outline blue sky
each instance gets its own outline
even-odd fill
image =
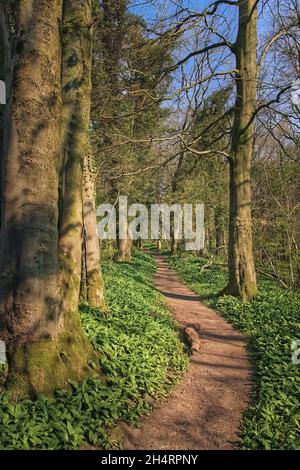
[[[169,0],[158,0],[154,1],[140,0],[132,0],[130,3],[130,11],[144,17],[148,21],[155,21],[157,17],[157,14],[161,14],[160,4],[169,10],[170,13],[175,11],[179,6],[188,10],[198,12],[202,11],[206,7],[212,4],[214,0],[181,0],[177,1]],[[237,8],[229,5],[221,5],[218,10],[228,18],[228,20],[233,19],[237,12]],[[259,35],[264,33],[268,28],[268,16],[267,12],[263,15],[260,14],[258,25]],[[262,0],[260,3],[260,11],[261,13]]]
[[[169,17],[180,9],[185,8],[189,11],[200,12],[213,3],[213,0],[157,0],[153,1],[141,0],[132,0],[130,10],[134,13],[144,17],[149,25],[157,24],[157,19],[163,17]],[[238,20],[238,12],[236,6],[226,5],[220,5],[217,10],[218,14],[222,15],[226,19],[221,27],[217,26],[217,30],[222,33],[225,37],[233,43],[236,39]],[[217,69],[227,71],[235,67],[233,54],[226,48],[221,48],[214,52],[212,56],[216,62],[223,52],[228,59]],[[259,16],[259,36],[266,32],[270,16],[267,6],[265,13]],[[207,92],[208,95],[214,90],[225,86],[225,77],[218,77],[213,79]],[[176,61],[180,58],[184,57],[192,50],[197,47],[190,42],[187,48],[184,47],[176,53]],[[180,88],[179,82],[180,80],[180,71],[174,71],[173,90]],[[185,64],[186,75],[190,75],[193,65],[193,59]],[[220,42],[219,36],[215,36],[214,42]],[[170,101],[165,103],[168,107],[171,103]],[[196,48],[201,48],[201,44]],[[184,98],[182,104],[184,106]],[[260,6],[263,4],[260,1]]]
[[[184,16],[188,15],[188,11],[200,12],[212,3],[212,0],[205,0],[201,1],[197,0],[182,0],[179,2],[171,0],[158,0],[153,2],[149,2],[141,0],[133,0],[132,3],[131,12],[143,16],[149,24],[155,24],[158,18],[163,17],[169,17],[181,8],[187,8],[187,13],[182,15]],[[224,15],[228,21],[236,25],[238,21],[232,21],[237,12],[235,7],[225,5],[221,5],[218,10],[218,12]],[[181,57],[185,57],[195,46],[189,41],[187,48],[183,47],[180,51],[176,53],[176,61]],[[224,24],[224,31],[222,31],[231,41],[235,40],[236,33],[233,28],[232,30]],[[211,85],[209,93],[214,89],[218,88],[223,85],[224,78],[213,81]],[[180,82],[180,72],[178,71],[174,73],[174,79],[173,88],[177,89],[181,87],[176,82],[176,76]],[[193,60],[191,60],[184,65],[186,74],[190,73],[193,66]],[[216,42],[220,42],[220,39],[216,37]],[[228,70],[228,68],[225,64],[225,69]],[[170,106],[170,102],[165,104]],[[166,27],[170,27],[168,23]],[[161,4],[162,8],[159,8]]]

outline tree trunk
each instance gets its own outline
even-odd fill
[[[4,123],[5,105],[0,103],[0,163],[0,194],[2,194],[2,188],[1,190],[2,182],[2,175],[3,149],[4,127]],[[5,46],[4,32],[0,22],[0,80],[5,81],[5,50],[6,44]],[[2,197],[0,197],[0,231],[1,229],[1,224],[2,204]]]
[[[203,250],[200,250],[203,252],[203,256],[206,257],[209,255],[209,245],[210,235],[209,228],[206,223],[205,231],[205,235],[204,246]]]
[[[83,196],[83,215],[84,225],[82,274],[84,285],[82,282],[82,295],[85,295],[85,299],[89,304],[102,309],[105,310],[104,293],[104,287],[100,264],[100,242],[98,237],[96,215],[94,181],[92,163],[92,156],[91,152],[87,152],[84,161],[84,173]]]
[[[118,239],[118,254],[117,261],[123,262],[125,261],[129,261],[131,260],[132,252],[132,240],[129,236],[127,239]]]
[[[184,161],[185,153],[184,149],[182,147],[182,151],[179,157],[177,165],[173,176],[171,190],[172,198],[172,203],[177,203],[176,198],[176,194],[178,190],[178,184],[181,172],[182,166]],[[175,226],[174,213],[171,219],[171,256],[175,256],[177,255],[178,247],[178,240],[176,236],[175,230]]]
[[[62,16],[62,0],[45,1],[23,0],[19,2],[1,0],[1,15],[0,15],[6,43],[6,75],[10,98],[6,107],[2,185],[2,209],[3,223],[1,232],[0,275],[0,326],[1,338],[7,345],[9,368],[6,385],[17,396],[33,396],[39,392],[51,394],[56,388],[68,386],[68,379],[83,379],[88,372],[88,360],[92,353],[92,349],[80,326],[77,310],[73,310],[74,304],[74,287],[71,279],[74,266],[64,263],[62,268],[59,256],[58,210],[59,206],[59,175],[61,139],[61,30],[59,21]]]
[[[207,215],[207,225],[208,223],[207,232],[208,250],[209,254],[210,254],[214,253],[215,249],[215,234],[213,224],[213,214],[209,211]]]
[[[103,283],[100,271],[100,256],[99,243],[96,227],[96,219],[94,197],[94,186],[89,149],[89,137],[91,97],[92,19],[90,2],[83,3],[78,0],[65,0],[64,4],[63,39],[63,156],[62,200],[60,232],[60,250],[67,262],[72,265],[73,296],[74,308],[78,307],[79,295],[81,291],[81,299],[97,307],[103,307]]]
[[[218,255],[220,255],[225,242],[224,241],[224,226],[223,211],[221,207],[217,207],[215,211],[214,217],[215,219],[215,239],[216,243],[215,247],[217,256]]]
[[[63,35],[62,58],[62,89],[63,107],[62,112],[62,144],[60,194],[60,212],[59,223],[60,233],[59,246],[62,263],[71,266],[70,273],[70,280],[73,284],[72,301],[73,310],[78,308],[81,271],[83,219],[82,187],[83,181],[83,160],[88,148],[89,108],[89,76],[91,56],[91,37],[87,21],[91,22],[89,7],[78,7],[78,0],[65,0],[63,8]]]
[[[139,251],[142,251],[143,249],[143,242],[141,238],[138,238],[137,243],[136,241],[136,246]]]
[[[178,241],[175,237],[174,230],[172,231],[171,240],[171,256],[175,256],[177,255],[178,245]]]
[[[233,128],[230,168],[230,203],[229,226],[229,281],[228,292],[232,295],[240,297],[244,301],[250,300],[257,293],[256,276],[253,253],[252,238],[251,207],[251,167],[253,151],[253,136],[254,132],[253,117],[255,110],[257,86],[257,63],[256,59],[257,37],[257,0],[240,0],[239,5],[239,27],[237,41],[235,45],[236,67],[238,71],[236,78],[236,84],[237,94],[235,116]]]

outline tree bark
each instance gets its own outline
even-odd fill
[[[83,248],[82,276],[83,280],[82,287],[82,295],[89,304],[102,309],[105,310],[104,293],[104,286],[100,264],[100,244],[97,231],[96,211],[95,202],[95,192],[92,162],[92,154],[88,151],[84,160],[83,198],[83,217],[84,225]]]
[[[88,4],[80,7],[78,0],[64,0],[63,9],[62,77],[62,96],[63,100],[62,115],[62,134],[61,139],[62,143],[61,164],[59,233],[59,246],[62,263],[70,266],[70,280],[73,284],[71,303],[74,310],[78,307],[81,272],[83,217],[82,187],[83,183],[83,166],[84,156],[88,150],[89,109],[90,105],[89,91],[90,93],[89,79],[91,55],[91,36],[90,32],[91,14]]]
[[[118,254],[117,261],[123,262],[132,260],[131,259],[132,253],[132,240],[129,236],[127,239],[122,239],[118,238]]]
[[[172,232],[171,241],[171,256],[175,256],[177,255],[178,247],[178,241],[175,237],[174,233],[174,229]]]
[[[221,251],[224,246],[224,220],[223,211],[221,207],[217,207],[215,211],[214,217],[215,223],[215,242],[216,242],[215,246],[216,254],[219,255],[221,254]]]
[[[172,197],[172,203],[176,203],[176,194],[178,190],[178,184],[182,167],[184,162],[185,152],[183,148],[182,147],[182,151],[179,157],[177,165],[173,176],[171,189],[173,190],[171,191]],[[177,255],[178,247],[178,240],[176,237],[175,231],[175,227],[174,214],[171,221],[171,256],[175,256]]]
[[[210,254],[214,253],[215,249],[215,233],[213,225],[213,215],[211,211],[208,211],[207,218],[206,216],[207,222],[207,250],[209,254]]]
[[[0,335],[7,345],[9,367],[6,385],[17,396],[33,396],[40,392],[50,394],[57,388],[67,386],[69,378],[77,380],[85,377],[89,371],[88,361],[92,354],[92,348],[81,328],[74,299],[74,286],[72,276],[74,266],[59,257],[59,179],[61,136],[61,32],[62,0],[45,1],[23,0],[19,2],[1,0],[1,19],[6,45],[6,80],[9,90],[9,101],[6,107],[2,183],[2,219],[0,263]]]
[[[236,85],[237,95],[233,128],[230,167],[230,203],[229,226],[229,283],[227,292],[246,301],[250,300],[257,292],[256,276],[253,253],[251,211],[251,167],[253,151],[253,136],[254,132],[253,117],[255,111],[257,87],[257,60],[256,56],[257,40],[257,0],[240,0],[239,5],[239,27],[237,40],[235,46],[236,67],[238,71],[236,78]]]
[[[5,105],[0,105],[0,194],[2,194],[2,171],[3,163],[2,165],[3,159],[3,149],[4,127],[4,123]],[[0,80],[5,81],[5,50],[6,44],[5,46],[4,32],[0,21]],[[2,204],[2,198],[0,198],[0,231],[1,229],[1,224]]]
[[[136,246],[139,251],[142,251],[143,249],[143,242],[141,238],[138,238],[137,243],[136,241]]]
[[[92,20],[91,1],[83,2],[77,0],[64,0],[63,32],[63,147],[62,162],[63,166],[62,177],[62,198],[60,233],[60,249],[63,256],[73,267],[72,273],[74,306],[78,307],[78,300],[81,292],[81,299],[94,306],[104,308],[103,283],[100,268],[100,255],[99,240],[97,234],[95,204],[94,200],[95,196],[92,168],[92,157],[90,153],[89,140],[91,97],[92,49]]]

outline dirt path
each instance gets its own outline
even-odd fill
[[[224,320],[213,311],[200,303],[199,297],[180,281],[177,276],[170,268],[164,256],[156,256],[158,268],[155,279],[156,286],[166,298],[180,326],[184,328],[190,326],[200,334],[200,350],[192,355],[189,368],[181,384],[174,388],[170,396],[158,402],[153,412],[141,420],[139,429],[133,429],[125,426],[123,430],[125,434],[125,449],[176,449],[196,450],[207,449],[234,449],[237,445],[240,419],[249,399],[251,387],[251,370],[248,361],[243,338]]]

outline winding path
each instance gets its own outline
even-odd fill
[[[200,335],[200,350],[191,355],[191,363],[182,382],[174,388],[170,396],[159,401],[151,414],[141,420],[139,428],[134,429],[124,425],[124,449],[194,450],[211,449],[236,449],[238,441],[238,431],[242,414],[248,404],[251,387],[251,368],[248,360],[243,337],[237,332],[223,319],[212,310],[201,303],[199,297],[179,280],[176,274],[172,271],[163,255],[156,255],[157,271],[155,278],[155,285],[165,297],[178,323],[181,328],[192,327]]]

